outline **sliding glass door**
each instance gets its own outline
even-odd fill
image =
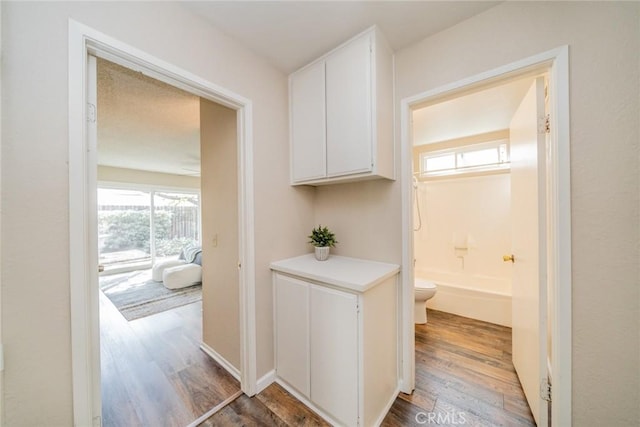
[[[200,240],[199,230],[200,222],[199,217],[200,213],[199,198],[198,194],[190,193],[164,192],[155,191],[153,195],[153,234],[154,238],[152,241],[154,249],[152,252],[156,258],[175,258],[185,246],[198,244]]]
[[[151,190],[145,190],[110,188],[98,188],[99,262],[107,273],[147,268],[159,260],[176,257],[186,245],[200,243],[200,202],[198,193]]]

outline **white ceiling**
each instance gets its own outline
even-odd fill
[[[224,32],[268,60],[275,66],[288,74],[327,52],[358,33],[375,24],[382,30],[394,50],[400,49],[469,18],[500,3],[496,1],[424,1],[203,1],[182,3],[184,7],[199,15]]]
[[[180,4],[209,22],[259,55],[287,74],[315,59],[356,34],[375,24],[382,30],[395,51],[471,17],[499,3],[480,1],[193,1],[187,1]],[[98,161],[100,165],[167,173],[198,176],[200,169],[199,144],[199,99],[195,96],[111,63],[100,60],[98,82]]]
[[[511,119],[533,81],[533,77],[529,77],[510,82],[502,85],[478,91],[413,111],[413,137],[414,145],[419,145],[445,141],[499,130],[508,129]]]

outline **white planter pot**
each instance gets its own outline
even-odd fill
[[[324,246],[326,247],[315,247],[315,256],[318,261],[324,261],[328,259],[329,255],[330,247],[328,246]]]

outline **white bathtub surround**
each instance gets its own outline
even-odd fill
[[[422,182],[418,188],[424,223],[423,229],[414,234],[415,277],[435,282],[438,287],[438,294],[427,302],[427,307],[489,322],[511,326],[511,285],[512,265],[503,261],[501,257],[511,251],[511,219],[510,174],[498,174],[470,177],[462,177]]]
[[[510,279],[512,267],[502,262],[502,255],[510,253],[511,247],[510,178],[509,174],[501,174],[422,182],[419,186],[421,209],[423,221],[422,229],[414,234],[414,256],[416,260],[416,269],[434,270],[452,273],[465,273],[469,275],[480,275]],[[457,255],[464,255],[464,269]]]
[[[501,325],[511,327],[511,302],[510,283],[508,279],[479,275],[473,276],[430,270],[416,270],[416,280],[420,279],[434,282],[438,290],[437,294],[426,303],[428,308]]]
[[[475,246],[475,241],[471,235],[467,232],[458,231],[453,233],[452,240],[453,249],[457,251],[464,251],[465,253]]]

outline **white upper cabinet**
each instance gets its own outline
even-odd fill
[[[324,178],[326,174],[325,115],[325,67],[323,62],[313,64],[298,72],[295,78],[290,79],[290,101],[292,106],[290,114],[291,126],[291,138],[297,142],[291,146],[292,174],[298,181],[304,181]]]
[[[393,96],[393,53],[377,28],[373,27],[305,67],[290,75],[291,183],[317,185],[377,178],[394,179],[394,140],[392,120]]]
[[[372,171],[373,166],[372,149],[372,99],[371,35],[354,40],[336,51],[326,59],[326,114],[327,176],[331,177]]]

